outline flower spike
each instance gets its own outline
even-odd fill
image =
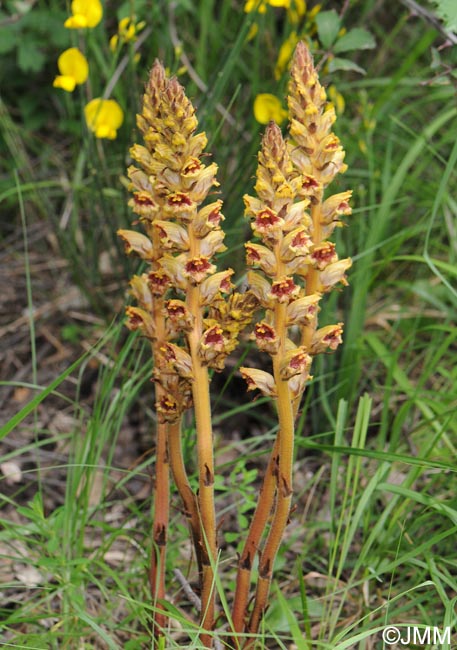
[[[137,118],[138,127],[143,136],[143,144],[135,144],[130,151],[135,164],[128,169],[132,197],[130,204],[145,229],[142,235],[126,229],[118,231],[127,252],[134,252],[149,265],[146,273],[132,280],[132,294],[140,306],[128,308],[128,328],[140,330],[151,342],[154,364],[153,378],[156,388],[156,407],[158,415],[157,444],[167,455],[157,459],[156,502],[165,503],[161,479],[166,485],[165,458],[169,462],[190,521],[201,580],[201,640],[204,647],[211,647],[211,633],[215,618],[214,567],[217,560],[216,524],[214,502],[214,473],[208,369],[222,370],[227,356],[236,347],[239,334],[251,321],[256,302],[251,292],[244,295],[233,292],[232,270],[217,271],[216,254],[224,250],[222,200],[206,203],[213,190],[218,187],[216,162],[205,163],[206,134],[196,132],[198,124],[194,108],[176,78],[168,78],[162,65],[156,61],[151,71],[144,96],[142,112]],[[180,419],[184,411],[193,405],[195,411],[199,478],[198,496],[191,488],[184,467],[179,436]],[[151,585],[154,599],[164,599],[164,553],[157,562],[152,558]],[[162,549],[159,525],[166,515],[157,510],[153,533],[156,545]],[[164,619],[160,613],[156,622],[165,628]]]
[[[269,355],[272,372],[251,368],[239,369],[249,389],[259,388],[263,394],[274,397],[278,413],[279,429],[259,501],[246,543],[240,557],[233,613],[234,630],[238,633],[256,634],[266,607],[274,562],[291,508],[294,422],[304,390],[311,378],[310,372],[314,355],[334,351],[341,342],[342,323],[317,329],[321,297],[339,284],[347,284],[345,273],[351,265],[351,259],[339,260],[335,244],[328,239],[336,227],[343,225],[339,218],[351,213],[349,201],[352,192],[346,191],[323,199],[324,191],[337,174],[346,171],[343,147],[332,129],[336,116],[333,108],[328,102],[307,46],[299,41],[292,59],[288,98],[290,124],[288,138],[284,139],[278,126],[272,122],[267,125],[259,153],[254,196],[244,196],[245,214],[250,220],[255,241],[246,243],[247,265],[258,269],[247,273],[248,285],[265,313],[255,327],[253,336],[259,350]],[[245,623],[248,609],[250,576],[253,552],[260,549],[257,586],[249,621]],[[275,512],[262,548],[261,539],[273,508]]]

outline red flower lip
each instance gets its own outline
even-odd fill
[[[169,276],[163,271],[159,270],[148,273],[148,285],[152,293],[156,295],[163,295],[167,289],[170,284],[171,280]]]
[[[180,205],[191,206],[192,202],[188,195],[184,193],[180,192],[175,193],[171,194],[167,197],[168,204],[172,206],[176,205]]]
[[[268,230],[279,225],[283,221],[272,209],[266,208],[257,213],[255,220],[255,226],[259,231]]]
[[[206,346],[211,347],[215,349],[223,349],[224,343],[223,331],[221,327],[215,325],[206,331],[203,336],[202,344]]]
[[[154,206],[154,204],[153,200],[149,197],[138,193],[134,193],[133,198],[135,204],[139,206]]]
[[[188,260],[185,264],[184,269],[184,274],[191,279],[192,282],[196,283],[200,283],[207,275],[215,270],[215,266],[211,264],[208,258],[204,255],[200,255],[192,258]]]
[[[271,295],[275,298],[280,302],[287,302],[295,296],[299,290],[299,286],[295,284],[291,277],[286,277],[281,279],[274,282],[271,287]]]

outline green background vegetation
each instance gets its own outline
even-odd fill
[[[251,191],[262,127],[251,110],[257,93],[286,96],[287,70],[279,80],[273,76],[279,49],[294,28],[310,41],[324,84],[332,83],[346,102],[335,128],[345,148],[348,168],[331,192],[353,188],[353,214],[338,235],[339,257],[351,256],[350,287],[326,300],[321,323],[345,321],[344,347],[316,364],[301,412],[296,457],[295,509],[278,562],[275,585],[259,648],[383,648],[379,628],[388,623],[455,627],[457,586],[456,532],[457,359],[457,205],[455,196],[457,148],[456,36],[445,31],[456,27],[444,3],[421,2],[424,13],[412,16],[408,2],[364,0],[321,3],[321,17],[293,25],[283,9],[270,7],[265,14],[245,14],[241,0],[106,3],[103,22],[85,35],[63,29],[67,8],[52,1],[32,3],[5,2],[0,13],[0,228],[3,299],[1,323],[2,380],[0,557],[5,568],[1,574],[0,637],[14,648],[147,648],[151,614],[146,577],[149,549],[154,417],[147,348],[122,325],[128,278],[138,261],[126,259],[115,233],[131,223],[125,172],[131,144],[139,139],[134,124],[149,66],[158,56],[186,87],[209,139],[208,149],[219,166],[228,250],[220,259],[243,279],[243,244],[250,232],[243,216],[242,194]],[[229,595],[242,533],[256,500],[256,476],[263,471],[276,419],[264,400],[245,400],[236,368],[244,354],[252,354],[248,341],[224,376],[213,379],[223,584]],[[191,627],[185,615],[192,613],[172,569],[188,570],[186,531],[175,494],[169,554],[170,594],[178,624],[170,633],[166,647],[197,647],[198,628]],[[85,127],[82,108],[90,97],[101,96],[121,63],[126,63],[111,92],[126,115],[116,141],[95,140]],[[90,85],[69,95],[52,87],[58,53],[75,44],[85,49],[90,67]],[[121,17],[133,13],[146,23],[146,37],[139,47],[129,43],[115,57],[107,45]],[[350,63],[334,63],[342,28],[369,30],[376,47],[337,53]],[[330,34],[332,17],[322,12],[345,10],[335,38]],[[186,455],[193,458],[192,421],[187,422]],[[259,26],[255,38],[246,39],[254,21]]]

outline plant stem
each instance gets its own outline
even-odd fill
[[[168,433],[168,424],[163,422],[157,422],[156,447],[155,481],[154,494],[154,514],[152,534],[153,540],[153,545],[151,553],[150,578],[150,585],[153,604],[158,610],[163,610],[164,614],[156,610],[154,614],[153,636],[156,641],[162,634],[162,630],[166,626],[168,618],[159,601],[165,599],[166,544],[169,519],[169,469],[167,443]]]
[[[200,580],[202,579],[202,540],[201,523],[198,510],[198,503],[197,498],[191,487],[185,467],[182,453],[181,438],[181,421],[169,424],[169,459],[172,475],[184,506],[184,513],[188,521],[193,541],[197,561]]]
[[[250,580],[254,558],[260,547],[260,542],[265,530],[273,505],[276,489],[276,479],[275,470],[279,445],[279,441],[277,437],[269,460],[260,492],[257,506],[251,522],[247,538],[239,560],[232,616],[233,629],[235,633],[243,633],[249,596]],[[235,647],[239,647],[238,639],[233,639]]]
[[[289,386],[287,380],[280,379],[279,370],[279,364],[280,360],[276,358],[274,362],[274,374],[278,393],[277,404],[279,424],[277,464],[275,471],[277,484],[276,506],[273,520],[259,563],[259,575],[254,604],[248,627],[248,633],[257,633],[260,621],[266,608],[275,559],[289,518],[292,496],[292,475],[294,440],[294,416]]]
[[[215,596],[214,589],[214,568],[217,557],[216,520],[214,498],[214,470],[213,441],[208,368],[202,364],[199,353],[199,345],[203,328],[200,304],[200,291],[198,286],[190,286],[187,297],[187,303],[190,313],[194,315],[195,320],[194,327],[188,334],[189,351],[192,359],[193,375],[192,389],[196,424],[199,481],[198,503],[202,527],[201,552],[202,561],[201,614],[201,625],[204,631],[212,631],[214,624]],[[212,648],[212,636],[203,632],[200,637],[204,647]]]
[[[151,554],[150,579],[151,596],[154,604],[161,611],[163,608],[159,601],[165,599],[166,550],[169,519],[169,512],[170,486],[169,482],[168,423],[159,420],[157,424],[156,437],[156,452],[154,498],[153,541],[153,546]],[[151,345],[153,359],[157,359],[160,346],[165,337],[164,302],[163,297],[156,297],[153,303],[152,314],[156,330],[156,337]],[[168,618],[165,613],[155,612],[154,616],[153,635],[155,641],[162,635],[162,631],[167,624]],[[160,246],[157,234],[149,232],[155,248],[155,257],[159,256]],[[164,394],[164,389],[156,382],[156,398],[159,402]],[[157,263],[154,259],[151,264],[153,269]]]

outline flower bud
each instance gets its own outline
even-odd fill
[[[295,400],[301,397],[305,389],[307,384],[313,377],[306,373],[302,374],[298,374],[291,377],[288,381],[289,389],[291,393],[291,397]]]
[[[152,169],[153,163],[153,158],[151,154],[145,146],[137,144],[134,144],[130,150],[130,154],[133,160],[135,160],[143,169],[146,174],[150,174]]]
[[[130,230],[119,229],[117,233],[124,243],[126,253],[136,252],[143,260],[151,260],[153,256],[153,245],[149,238],[143,234]]]
[[[250,270],[247,274],[247,281],[252,293],[258,300],[262,307],[267,308],[272,307],[271,284],[263,276]]]
[[[281,364],[280,371],[280,375],[282,379],[286,380],[296,375],[300,375],[308,377],[312,359],[311,357],[307,352],[305,347],[293,349],[287,351]]]
[[[151,195],[153,191],[152,185],[149,180],[150,176],[143,171],[133,166],[130,166],[127,171],[127,174],[131,182],[129,189],[133,191],[135,190],[139,192]]]
[[[343,323],[337,323],[339,324],[326,326],[316,331],[313,337],[310,350],[311,355],[315,355],[330,350],[334,351],[342,342]]]
[[[261,350],[273,355],[278,352],[280,342],[277,334],[273,327],[264,321],[261,321],[255,325],[254,332],[254,337],[256,341],[257,347]]]
[[[287,212],[284,218],[284,223],[283,232],[289,232],[300,226],[309,229],[312,223],[311,217],[305,211],[309,204],[309,200],[307,199],[291,204],[288,208]]]
[[[155,220],[153,226],[156,230],[160,239],[160,243],[164,249],[185,250],[189,250],[189,237],[186,229],[175,223],[169,221],[159,220]]]
[[[301,297],[291,302],[287,307],[287,325],[307,325],[317,313],[319,309],[318,304],[321,298],[321,294],[312,294],[312,295]]]
[[[208,144],[208,140],[205,133],[201,132],[193,135],[190,139],[190,141],[186,143],[188,147],[188,151],[190,156],[196,158],[200,157],[200,156]],[[196,129],[197,124],[195,124]]]
[[[168,277],[169,283],[175,287],[185,291],[187,283],[184,271],[185,271],[185,265],[187,258],[187,254],[181,254],[175,257],[169,255],[165,255],[161,258],[160,262],[162,269],[159,273],[160,273],[164,276]]]
[[[220,210],[223,204],[221,200],[218,200],[200,209],[192,222],[191,226],[196,236],[200,238],[206,236],[208,232],[217,228],[218,228],[220,223],[224,218]]]
[[[200,254],[210,259],[215,253],[225,251],[226,247],[223,242],[225,235],[221,229],[210,231],[209,233],[200,240]]]
[[[349,257],[328,265],[320,274],[320,281],[323,293],[331,290],[337,283],[341,282],[346,287],[348,283],[344,272],[352,266],[352,261]]]
[[[307,256],[311,247],[313,242],[306,227],[301,226],[288,233],[284,238],[281,244],[280,252],[282,261],[289,261],[298,256]]]
[[[208,166],[201,165],[201,168],[197,171],[186,173],[181,177],[184,183],[184,186],[189,188],[188,190],[190,198],[197,204],[201,203],[206,197],[211,187],[220,185],[215,178],[217,173],[218,168],[217,164],[213,163]]]
[[[246,260],[248,265],[257,266],[267,275],[271,277],[275,275],[277,265],[274,253],[264,246],[249,242],[245,244],[246,252]]]
[[[158,362],[159,364],[164,363],[165,368],[171,368],[181,377],[187,379],[193,379],[193,373],[191,356],[185,351],[177,345],[168,342],[161,346],[159,350],[161,358]]]
[[[151,315],[143,309],[129,306],[126,310],[126,314],[127,318],[126,325],[129,330],[134,331],[138,330],[149,339],[155,339],[155,328],[153,319]]]
[[[140,306],[147,311],[151,312],[153,308],[153,298],[148,283],[148,278],[147,274],[143,274],[140,276],[134,275],[130,282],[131,289],[131,293],[134,297]]]
[[[234,272],[231,268],[229,270],[216,273],[203,281],[200,286],[201,305],[206,305],[210,304],[220,292],[229,293],[234,285],[229,281]]]
[[[264,396],[275,397],[277,396],[275,382],[273,376],[269,373],[265,371],[257,369],[244,367],[240,367],[240,373],[247,383],[247,390],[249,391],[259,389]]]

